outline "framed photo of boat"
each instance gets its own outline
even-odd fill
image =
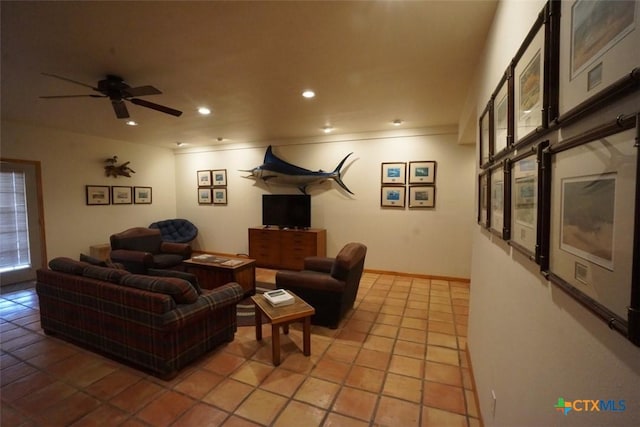
[[[513,89],[512,66],[510,65],[505,72],[492,97],[492,115],[493,119],[490,123],[492,128],[492,149],[490,152],[490,160],[491,162],[507,153],[512,144],[513,134]]]
[[[92,185],[85,185],[86,201],[86,205],[110,205],[110,186]]]
[[[211,171],[209,170],[201,170],[197,171],[197,183],[198,187],[205,187],[212,186]]]
[[[210,188],[198,188],[198,203],[201,204],[211,204],[213,203],[212,198],[212,189]]]
[[[227,173],[226,169],[220,169],[211,171],[212,185],[215,186],[226,186],[227,184]]]
[[[488,171],[490,175],[489,179],[490,217],[489,230],[504,240],[509,240],[510,220],[510,182],[506,178],[508,177],[507,173],[509,161],[506,160],[495,165]]]
[[[406,162],[386,162],[381,165],[382,170],[381,173],[381,180],[382,184],[399,184],[404,185],[406,182]]]
[[[220,205],[226,205],[227,203],[227,189],[225,188],[214,188],[212,189],[213,199],[213,204]]]
[[[405,206],[406,186],[381,186],[381,207],[400,208],[404,208]]]
[[[116,205],[119,204],[132,204],[132,187],[128,186],[111,186],[112,194],[112,204]]]
[[[434,185],[409,185],[409,197],[408,208],[435,208],[435,193],[436,189]]]
[[[489,194],[489,189],[490,171],[488,170],[483,172],[478,175],[478,211],[477,222],[484,228],[488,229],[490,224]]]
[[[434,161],[413,161],[409,163],[409,184],[434,184],[436,177],[436,169],[437,163]]]
[[[490,100],[481,115],[479,121],[479,166],[484,169],[489,165],[490,159],[490,155],[493,151],[493,134],[492,130],[493,128],[492,103]]]

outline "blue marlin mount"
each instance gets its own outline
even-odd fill
[[[350,194],[354,194],[344,183],[341,178],[341,169],[347,159],[353,152],[344,157],[332,172],[326,172],[321,170],[313,171],[291,164],[277,157],[272,151],[272,147],[270,145],[266,151],[263,164],[252,169],[241,171],[251,173],[247,178],[252,178],[259,179],[267,183],[272,182],[278,184],[296,186],[303,194],[307,194],[306,190],[309,185],[317,184],[330,179],[334,180],[338,185]]]

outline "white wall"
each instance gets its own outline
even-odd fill
[[[640,350],[556,287],[543,279],[537,266],[494,236],[476,226],[473,231],[471,289],[468,344],[485,426],[531,426],[552,425],[575,426],[600,425],[636,425],[640,417],[638,385],[640,381]],[[477,104],[477,115],[482,112],[500,77],[543,6],[544,1],[500,1],[479,74],[480,83]],[[560,397],[569,400],[626,400],[626,412],[571,412],[565,416],[555,411],[554,405]],[[624,102],[623,112],[630,112],[629,106],[640,106],[640,95]],[[491,396],[492,389],[497,397],[495,405]]]
[[[3,158],[37,161],[41,162],[47,255],[48,259],[60,256],[77,258],[80,252],[88,253],[91,245],[109,242],[109,235],[136,226],[148,226],[152,221],[176,217],[174,156],[172,151],[45,128],[37,128],[9,122],[2,122],[2,137],[1,154]],[[85,185],[152,186],[152,204],[95,206],[87,206],[85,202]],[[104,171],[104,160],[117,154],[120,162],[129,161],[132,169],[137,172],[130,177],[106,177]]]
[[[274,146],[274,153],[289,162],[313,170],[332,171],[345,155],[354,152],[343,168],[343,181],[356,195],[345,194],[334,182],[309,187],[308,191],[312,196],[312,227],[327,229],[327,253],[333,257],[344,244],[350,241],[360,241],[368,246],[366,268],[371,269],[464,278],[468,278],[470,273],[471,231],[475,222],[473,207],[474,177],[474,147],[457,145],[456,128],[444,134],[396,137],[345,138],[341,141],[306,144],[291,142]],[[261,195],[265,193],[297,193],[296,188],[260,184],[239,170],[252,168],[263,163],[266,146],[249,148],[176,154],[177,211],[179,216],[191,219],[199,228],[200,234],[193,247],[207,251],[230,253],[248,253],[247,228],[261,225]],[[422,160],[437,160],[436,208],[431,210],[385,209],[380,208],[380,175],[382,162],[404,162]],[[227,169],[228,183],[228,205],[197,205],[196,170]]]

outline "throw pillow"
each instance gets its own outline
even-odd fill
[[[107,267],[107,263],[104,261],[94,257],[81,253],[79,259],[82,262],[86,262],[92,265],[100,266],[103,267]]]
[[[82,275],[85,267],[89,265],[88,263],[77,261],[67,257],[58,257],[53,259],[49,263],[49,268],[52,270],[77,275]]]
[[[151,276],[162,277],[170,277],[179,278],[187,281],[194,287],[198,294],[202,294],[202,290],[198,282],[197,276],[191,273],[176,270],[156,269],[149,268],[146,273]]]
[[[93,265],[88,265],[83,271],[83,276],[100,280],[110,282],[116,284],[120,284],[121,278],[129,274],[127,271],[123,270]]]
[[[198,298],[198,294],[193,286],[187,281],[182,279],[169,277],[165,278],[160,278],[152,276],[133,274],[127,274],[121,278],[120,283],[121,285],[133,287],[140,289],[163,294],[170,295],[177,304],[187,304],[195,302]]]

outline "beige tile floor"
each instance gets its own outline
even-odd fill
[[[256,342],[254,327],[239,327],[234,341],[217,349],[185,369],[172,381],[166,382],[54,338],[45,336],[40,328],[37,297],[33,288],[4,292],[0,298],[1,356],[0,386],[2,426],[302,426],[457,426],[481,426],[474,398],[473,383],[465,354],[469,291],[466,283],[410,277],[364,273],[355,307],[336,330],[312,327],[312,356],[302,356],[302,330],[296,324],[282,340],[282,364],[276,368],[270,362],[270,325],[263,326],[264,342]],[[259,269],[258,280],[273,280],[273,272]]]

